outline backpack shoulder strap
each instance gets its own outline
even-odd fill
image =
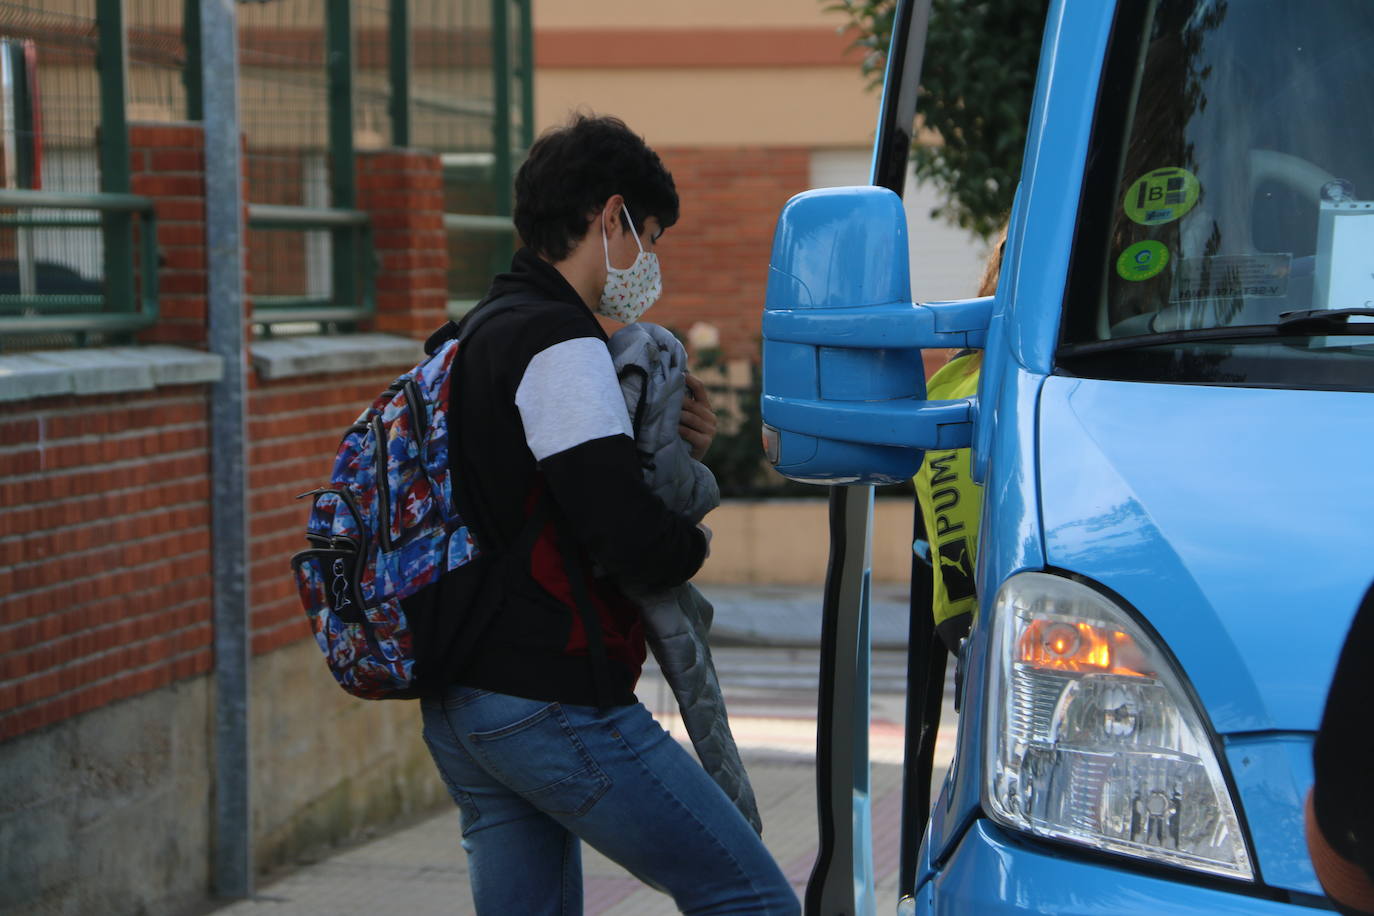
[[[456,339],[462,342],[469,338],[485,322],[507,308],[535,300],[526,294],[511,292],[499,296],[483,299],[458,321],[449,320],[429,336],[424,344],[424,352],[430,357],[449,341]]]

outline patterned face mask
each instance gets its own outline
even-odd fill
[[[606,260],[607,278],[599,303],[594,310],[597,314],[628,324],[637,321],[660,296],[662,289],[660,269],[656,254],[644,250],[627,209],[622,205],[626,220],[640,250],[631,266],[625,269],[616,269],[611,266],[604,220],[602,224],[603,246]]]

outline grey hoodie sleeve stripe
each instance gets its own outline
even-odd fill
[[[588,441],[614,435],[634,436],[606,345],[591,336],[564,340],[541,351],[531,358],[517,388],[515,398],[529,447],[536,460],[540,461]]]

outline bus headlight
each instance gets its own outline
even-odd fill
[[[994,603],[989,664],[987,794],[991,817],[1010,827],[1103,850],[1235,878],[1253,879],[1253,871],[1236,810],[1203,721],[1172,662],[1126,612],[1097,591],[1069,579],[1041,573],[1022,573],[1008,579]]]

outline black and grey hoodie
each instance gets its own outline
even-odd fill
[[[484,551],[501,551],[517,540],[536,505],[546,498],[551,513],[519,575],[508,576],[481,619],[488,620],[458,676],[458,683],[527,698],[591,706],[630,705],[646,652],[641,611],[622,589],[622,582],[656,589],[682,583],[696,572],[705,556],[706,539],[693,522],[666,507],[644,482],[628,416],[601,326],[576,292],[555,268],[524,248],[515,254],[510,272],[497,276],[481,308],[499,308],[463,344],[452,382],[450,462],[459,483],[458,505]],[[586,632],[574,601],[565,556],[581,567],[597,615],[609,663],[609,695],[597,694]],[[431,349],[460,330],[450,323],[430,338]]]

